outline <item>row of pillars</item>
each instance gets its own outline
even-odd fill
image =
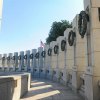
[[[43,48],[40,47],[37,51],[33,49],[31,53],[28,51],[24,54],[23,50],[18,56],[18,52],[13,54],[19,59],[14,60],[12,59],[11,60],[3,59],[3,57],[7,58],[7,56],[5,53],[1,58],[1,64],[0,62],[1,67],[0,68],[14,68],[14,72],[15,71],[17,67],[18,71],[30,71],[32,72],[34,77],[44,77],[61,83],[70,87],[76,92],[80,93],[86,100],[100,100],[100,48],[99,44],[100,40],[100,33],[99,35],[100,29],[100,1],[98,0],[84,0],[84,11],[83,11],[79,14],[77,14],[73,20],[72,24],[72,28],[67,28],[64,32],[64,36],[59,36],[56,41],[52,41],[48,46],[48,44]],[[30,53],[31,54],[35,55],[32,60],[30,57]],[[27,55],[27,59],[23,59],[25,55]],[[8,57],[10,56],[12,57],[12,54],[9,54]],[[40,54],[44,51],[43,55]],[[19,60],[20,55],[22,59],[20,59]]]
[[[43,50],[42,46],[41,48],[40,46],[37,51],[37,49],[32,49],[31,51],[29,50],[25,51],[27,52],[22,51],[18,53],[18,52],[11,53],[7,54],[0,54],[0,71],[6,71],[4,72],[8,71],[6,72],[13,71],[22,71],[27,72],[25,71],[32,72],[35,70],[33,69],[38,67],[41,68],[43,67],[43,58],[41,54]],[[39,54],[39,58],[36,57],[37,52]]]
[[[49,55],[46,56],[44,61],[47,69],[46,77],[58,82],[62,83],[71,87],[74,91],[79,93],[87,100],[99,100],[100,98],[100,45],[99,47],[100,39],[100,33],[99,35],[100,29],[100,1],[98,0],[84,0],[84,11],[83,11],[79,14],[77,14],[73,20],[72,24],[72,28],[67,28],[64,33],[64,36],[62,36],[58,37],[56,41],[52,41],[49,45],[46,45],[44,49],[47,53],[50,48],[52,50],[52,54],[51,56]],[[62,41],[65,41],[66,43],[65,48],[63,51],[61,48],[62,44],[63,46]],[[57,51],[57,53],[54,52]]]

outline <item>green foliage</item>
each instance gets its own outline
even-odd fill
[[[71,22],[70,24],[69,21],[65,20],[61,20],[61,22],[55,22],[57,21],[53,22],[53,23],[50,30],[49,35],[46,40],[47,45],[48,44],[52,41],[56,41],[56,38],[60,36],[63,36],[64,34],[64,30],[65,32],[66,28],[71,28],[72,26]]]

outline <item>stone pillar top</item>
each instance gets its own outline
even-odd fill
[[[13,53],[9,53],[8,56],[13,56]]]
[[[20,51],[19,54],[22,55],[24,54],[24,51]]]
[[[37,49],[32,49],[31,51],[34,55],[37,51]]]
[[[84,0],[84,7],[86,10],[87,6],[90,7],[97,8],[95,7],[100,7],[100,0]]]
[[[14,55],[18,55],[18,52],[14,52]]]
[[[54,41],[53,41],[51,42],[50,43],[50,47],[52,47]]]
[[[43,47],[39,47],[38,50],[39,51],[43,51]]]
[[[7,57],[7,54],[3,54],[3,57]]]
[[[78,31],[78,20],[79,14],[77,14],[74,18],[72,22],[73,31],[75,29],[76,30],[77,29]]]
[[[25,53],[28,54],[30,53],[30,50],[26,50]]]
[[[64,38],[65,36],[67,40],[68,38],[68,36],[69,32],[73,29],[71,28],[67,28],[64,32]]]

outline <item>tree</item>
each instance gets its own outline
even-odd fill
[[[72,26],[71,22],[70,24],[69,21],[65,20],[61,20],[61,22],[55,22],[57,21],[53,22],[53,23],[50,30],[49,35],[46,39],[46,43],[48,44],[52,41],[56,41],[56,38],[60,36],[63,36],[64,34],[64,30],[65,32],[66,28],[71,28]]]

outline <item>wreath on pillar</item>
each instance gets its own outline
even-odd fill
[[[10,60],[10,56],[9,57],[8,55],[7,60]]]
[[[54,53],[57,54],[58,54],[58,49],[59,49],[58,45],[55,45],[54,48]]]
[[[46,51],[42,51],[41,56],[44,57],[46,56]]]
[[[61,50],[64,51],[66,46],[66,42],[67,41],[63,40],[61,42]]]
[[[20,56],[19,54],[18,59],[21,60],[21,55]]]
[[[24,55],[24,59],[27,59],[27,55]]]
[[[35,55],[36,59],[39,59],[39,53],[38,51]]]
[[[48,56],[51,56],[52,52],[52,49],[50,47],[48,50]]]
[[[84,38],[84,36],[87,30],[87,23],[89,20],[89,18],[88,13],[87,15],[85,11],[81,11],[79,15],[78,25],[79,33],[81,36],[81,38]]]
[[[15,60],[15,56],[13,56],[12,59]]]
[[[33,59],[33,54],[31,54],[30,57],[30,59]]]
[[[2,57],[2,60],[5,60],[5,57]]]
[[[76,34],[76,33],[71,30],[69,33],[68,38],[68,42],[70,46],[73,46],[75,40]]]

